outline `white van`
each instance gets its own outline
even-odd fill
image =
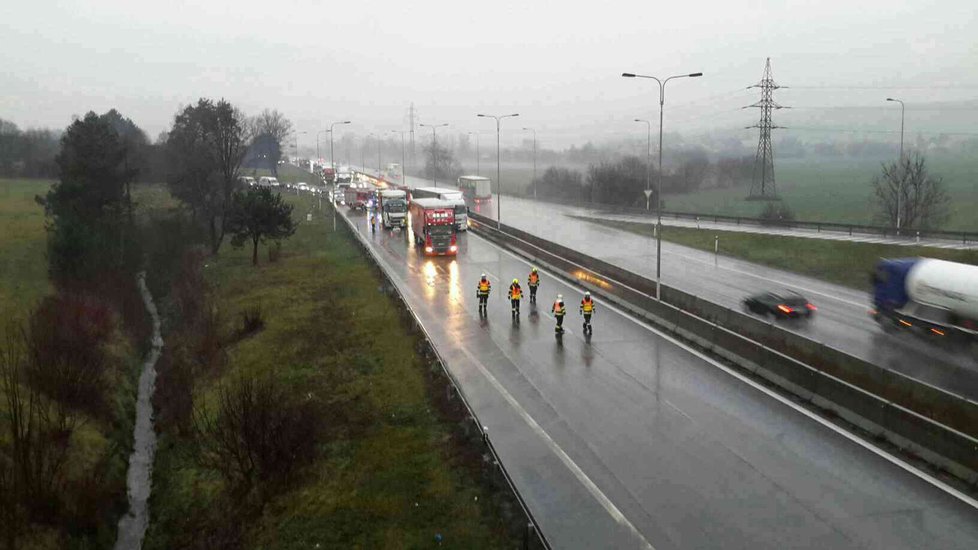
[[[258,186],[269,187],[279,187],[280,184],[276,177],[266,176],[260,178],[258,182]]]

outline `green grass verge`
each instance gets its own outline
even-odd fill
[[[28,310],[52,289],[47,278],[46,240],[44,209],[35,202],[35,195],[45,195],[53,182],[46,180],[6,180],[0,180],[0,310],[6,320],[24,318]]]
[[[880,171],[880,161],[864,159],[779,159],[776,163],[778,192],[800,220],[861,224],[877,224],[870,182]],[[978,167],[978,157],[935,155],[928,157],[929,171],[944,178],[950,200],[948,221],[942,229],[968,231],[978,231]],[[664,197],[666,209],[674,211],[754,217],[759,215],[764,203],[744,201],[750,189],[748,182],[743,186],[725,189],[704,189],[693,193],[677,194],[667,193]],[[501,172],[504,192],[523,194],[532,179],[533,169],[529,164],[502,165]],[[495,160],[481,163],[481,175],[496,180]],[[565,166],[581,173],[586,181],[587,165]],[[466,173],[474,173],[472,159],[462,159]],[[538,176],[543,174],[549,164],[541,162],[537,168]]]
[[[235,250],[226,245],[218,257],[208,258],[205,270],[228,331],[244,309],[260,304],[266,325],[262,331],[229,347],[227,368],[196,379],[195,400],[213,400],[217,384],[238,375],[250,375],[268,371],[299,390],[357,404],[350,412],[363,427],[326,442],[315,462],[305,470],[298,484],[266,505],[259,520],[245,528],[246,548],[412,548],[436,546],[434,536],[441,533],[445,546],[457,548],[517,547],[491,509],[492,495],[480,482],[480,474],[462,461],[450,438],[451,424],[438,413],[426,379],[425,366],[416,353],[418,341],[404,326],[398,304],[380,289],[382,282],[343,224],[333,233],[331,220],[317,211],[312,222],[306,222],[306,213],[313,208],[311,199],[292,197],[300,225],[295,235],[283,244],[282,258],[270,264],[262,252],[260,267],[250,265],[250,249]],[[153,518],[145,548],[169,548],[182,539],[177,530],[218,502],[223,483],[215,472],[203,468],[195,461],[191,441],[166,432],[161,437],[154,473]]]
[[[889,245],[813,239],[805,238],[665,226],[662,235],[664,240],[713,253],[715,236],[719,236],[720,254],[816,278],[860,290],[870,290],[869,277],[879,259],[920,256],[978,265],[978,251],[949,250],[926,247]],[[651,236],[651,226],[647,224],[578,217],[583,220],[628,231],[646,236]]]

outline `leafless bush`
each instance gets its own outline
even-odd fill
[[[30,317],[28,330],[23,334],[28,354],[28,376],[31,387],[51,399],[59,406],[87,412],[103,418],[108,414],[109,405],[106,401],[106,369],[108,362],[104,347],[116,326],[112,308],[92,295],[62,293],[45,298]]]
[[[243,339],[263,329],[265,325],[264,316],[260,302],[254,306],[247,307],[240,313],[241,321],[241,325],[236,332],[235,339]]]
[[[281,249],[282,251],[281,241],[276,240],[268,246],[268,257],[269,263],[273,263],[278,261],[281,256]]]
[[[244,495],[256,490],[262,500],[279,486],[289,481],[300,467],[313,459],[319,437],[322,432],[319,401],[311,394],[298,397],[283,384],[269,375],[258,377],[241,377],[218,388],[217,403],[214,412],[203,406],[194,409],[193,425],[199,448],[199,459],[203,465],[221,473],[234,493]]]
[[[157,364],[158,377],[153,399],[154,406],[157,411],[158,425],[165,430],[170,430],[179,435],[191,435],[195,362],[190,356],[186,346],[176,341],[174,344],[166,347]]]
[[[3,395],[2,414],[8,420],[2,425],[7,433],[0,433],[0,514],[4,521],[0,523],[0,532],[9,548],[16,548],[18,540],[32,521],[49,522],[60,515],[65,483],[67,458],[72,436],[77,426],[77,417],[47,401],[29,379],[31,357],[26,351],[30,340],[27,330],[8,330],[0,350],[0,391]]]

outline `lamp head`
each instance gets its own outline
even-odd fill
[[[633,78],[637,76],[633,73],[622,73],[621,76],[624,77],[629,78]]]

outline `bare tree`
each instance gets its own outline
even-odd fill
[[[268,148],[267,154],[273,156],[269,160],[272,172],[277,176],[277,166],[281,156],[282,147],[285,140],[292,132],[292,124],[283,114],[276,110],[266,109],[253,119],[253,130],[254,136],[266,136],[276,146]]]
[[[239,171],[251,137],[251,130],[242,113],[224,100],[217,102],[201,98],[196,105],[187,106],[175,117],[173,125],[167,136],[166,147],[168,170],[167,180],[172,193],[190,208],[194,219],[202,218],[209,231],[212,253],[217,253],[224,239],[227,211],[231,204],[231,197],[237,186]]]
[[[879,210],[879,218],[885,223],[896,226],[898,207],[901,227],[922,229],[938,227],[945,222],[949,214],[948,209],[949,200],[943,178],[928,173],[924,156],[915,151],[906,155],[897,162],[882,165],[882,174],[873,177],[872,186]]]

